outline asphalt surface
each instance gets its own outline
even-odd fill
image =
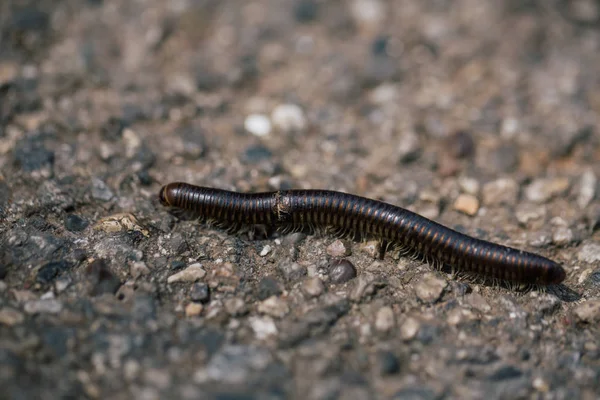
[[[167,399],[598,399],[600,395],[600,4],[596,1],[459,1],[295,0],[219,1],[218,0],[2,1],[0,13],[0,399]],[[232,235],[172,215],[158,203],[159,187],[173,180],[245,192],[300,188],[340,190],[397,204],[470,235],[542,254],[562,264],[568,275],[564,283],[544,291],[517,292],[509,288],[456,279],[421,262],[390,253],[379,260],[377,242],[358,243],[325,235]]]

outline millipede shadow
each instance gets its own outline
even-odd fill
[[[581,300],[582,296],[567,286],[561,283],[562,284],[548,286],[546,289],[546,292],[555,295],[559,299],[564,302],[575,302]]]

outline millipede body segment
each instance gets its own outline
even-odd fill
[[[325,190],[294,190],[258,193],[242,193],[175,182],[165,185],[158,196],[163,205],[190,212],[203,221],[214,222],[219,226],[236,227],[244,225],[261,225],[272,226],[288,231],[310,228],[314,229],[325,228],[335,233],[348,234],[363,238],[376,238],[394,245],[408,253],[414,253],[431,263],[448,266],[457,273],[495,281],[503,281],[510,284],[542,286],[561,283],[566,277],[564,269],[553,261],[538,255],[472,237],[453,230],[405,209],[383,202],[340,192]]]

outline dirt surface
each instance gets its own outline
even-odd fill
[[[218,1],[220,0],[2,1],[0,7],[0,399],[110,398],[181,399],[597,399],[600,395],[600,54],[600,2],[589,0],[326,1],[310,0]],[[156,200],[160,186],[174,180],[243,191],[325,187],[391,202],[474,236],[539,253],[561,263],[569,273],[563,286],[525,293],[456,280],[421,263],[392,254],[378,260],[376,243],[354,243],[329,237],[298,234],[263,239],[229,235],[170,215]]]

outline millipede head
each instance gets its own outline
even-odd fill
[[[164,206],[171,207],[175,205],[178,194],[180,191],[180,186],[181,186],[178,182],[174,182],[163,186],[160,190],[159,195],[159,199],[160,203]]]
[[[169,204],[167,200],[166,190],[168,185],[166,185],[162,187],[159,192],[159,200],[162,206],[169,206]]]

